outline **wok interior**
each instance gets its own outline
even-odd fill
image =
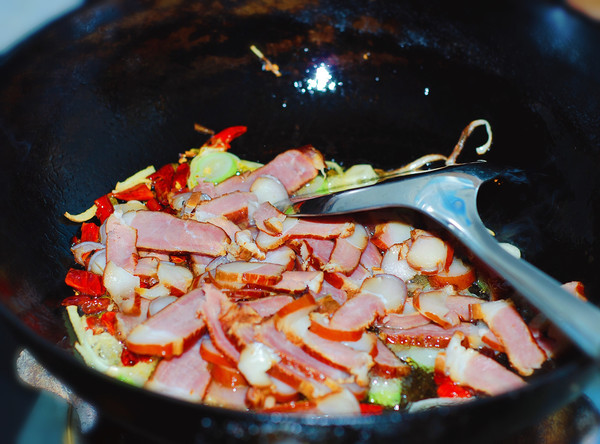
[[[69,347],[60,300],[71,292],[62,281],[72,262],[69,244],[78,227],[62,218],[63,211],[74,213],[85,210],[95,198],[111,190],[114,184],[147,165],[159,166],[176,160],[178,153],[201,144],[208,137],[193,131],[194,122],[215,130],[234,125],[248,125],[248,133],[233,143],[233,153],[250,160],[267,161],[283,149],[311,144],[344,165],[368,162],[379,168],[394,168],[426,153],[449,154],[465,124],[480,117],[491,122],[495,142],[486,160],[523,169],[526,174],[482,189],[479,201],[484,221],[504,240],[518,244],[527,259],[561,281],[582,280],[593,300],[597,292],[598,224],[594,224],[593,209],[597,207],[599,183],[585,179],[598,165],[597,147],[593,147],[583,117],[570,115],[559,100],[543,97],[543,83],[534,89],[527,76],[515,76],[514,66],[501,64],[496,50],[460,31],[444,11],[435,13],[410,4],[339,9],[335,3],[262,10],[251,1],[245,10],[240,6],[225,10],[204,5],[177,5],[143,9],[135,4],[93,3],[49,29],[6,62],[0,74],[0,115],[4,190],[2,222],[2,310],[19,318],[17,325],[28,342],[55,372],[71,376],[73,368],[86,371],[58,347]],[[103,407],[128,415],[110,396],[128,395],[137,402],[171,403],[186,412],[190,406],[120,385],[87,371],[86,377],[95,387],[70,376],[73,385]],[[327,68],[334,86],[328,91],[309,90],[308,82],[321,64]],[[261,62],[248,49],[254,43],[281,69],[281,78],[261,69]],[[459,160],[475,160],[473,149],[486,135],[476,131]],[[566,373],[556,372],[557,379],[576,375],[570,366]],[[401,427],[396,420],[389,427]]]

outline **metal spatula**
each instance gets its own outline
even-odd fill
[[[477,192],[481,184],[502,174],[505,170],[493,167],[484,161],[447,167],[420,173],[415,173],[386,179],[376,184],[320,196],[293,198],[290,214],[301,217],[310,216],[333,215],[394,207],[410,208],[426,214],[445,226],[477,257],[493,269],[562,330],[581,350],[594,359],[600,359],[600,309],[575,297],[560,287],[557,281],[525,261],[515,257],[502,248],[485,227],[478,214],[476,203]]]

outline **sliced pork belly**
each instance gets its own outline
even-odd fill
[[[161,360],[151,377],[146,383],[145,387],[157,392],[178,398],[194,402],[199,402],[203,399],[210,381],[211,377],[207,362],[203,359],[199,352],[200,346],[200,340],[193,345],[180,356]]]
[[[360,260],[360,264],[373,274],[373,269],[380,269],[383,257],[378,248],[370,240],[362,253]]]
[[[359,264],[350,275],[338,272],[330,273],[325,273],[325,279],[333,286],[346,292],[349,296],[358,292],[366,279],[372,277],[371,273],[366,268]]]
[[[284,245],[276,249],[267,252],[263,261],[269,263],[278,264],[283,266],[285,271],[291,271],[295,268],[296,253],[289,247]]]
[[[423,274],[436,274],[449,268],[453,258],[453,250],[445,241],[422,230],[412,230],[412,242],[406,257],[409,266]]]
[[[273,321],[267,321],[256,327],[257,339],[275,351],[282,358],[282,363],[291,365],[298,369],[306,375],[322,382],[333,389],[339,388],[339,383],[352,382],[353,378],[350,374],[330,366],[315,358],[307,353],[300,347],[294,344],[287,339],[285,334],[276,329]]]
[[[205,321],[198,315],[205,302],[204,292],[200,289],[196,289],[181,297],[156,314],[134,328],[126,339],[126,345],[134,353],[159,356],[168,358],[182,354],[186,348],[201,336],[205,328]]]
[[[283,227],[283,222],[286,218],[285,214],[280,211],[268,202],[263,202],[258,205],[256,209],[253,210],[252,215],[253,222],[259,230],[273,236],[281,234]]]
[[[445,328],[449,328],[460,324],[460,316],[446,304],[447,299],[453,292],[452,286],[448,286],[441,289],[433,290],[422,292],[417,292],[413,298],[413,306],[419,313]]]
[[[309,146],[288,150],[280,154],[264,166],[259,168],[244,176],[234,176],[217,185],[216,190],[219,195],[236,191],[248,191],[256,178],[266,175],[275,177],[283,184],[288,193],[292,193],[311,180],[325,167],[324,161],[321,153]]]
[[[248,219],[248,205],[252,202],[256,202],[257,199],[255,193],[249,192],[235,192],[223,195],[208,201],[202,201],[196,206],[195,213],[195,219],[201,222],[216,216],[223,216],[237,224],[243,223],[247,223]]]
[[[227,335],[220,320],[221,316],[225,314],[233,304],[230,302],[225,294],[212,284],[205,284],[203,287],[206,298],[206,302],[201,308],[202,317],[204,319],[213,344],[232,364],[239,362],[240,352],[230,340]]]
[[[204,403],[208,405],[239,410],[246,410],[246,399],[248,388],[247,386],[243,387],[227,387],[213,380],[210,383],[204,397]]]
[[[226,233],[221,229],[213,225],[193,220],[183,220],[164,212],[150,211],[139,211],[126,214],[128,224],[137,230],[137,240],[136,244],[138,248],[170,252],[185,252],[217,256],[226,254],[226,247],[230,240]]]
[[[255,310],[259,316],[265,318],[273,315],[286,305],[294,300],[292,296],[286,295],[278,295],[265,297],[259,299],[241,302],[240,304],[248,306]]]
[[[207,267],[215,258],[211,256],[200,254],[190,254],[190,260],[192,267],[193,272],[195,276],[199,276],[205,273]]]
[[[372,238],[372,242],[379,248],[383,250],[388,250],[393,244],[400,244],[411,238],[411,226],[402,222],[396,221],[389,221],[391,222],[380,223],[376,225]]]
[[[282,279],[274,285],[267,287],[276,292],[292,294],[301,294],[308,290],[317,293],[320,291],[324,280],[324,273],[320,271],[286,271],[282,273]]]
[[[381,268],[384,273],[394,275],[406,282],[413,278],[418,274],[417,270],[411,267],[406,258],[409,248],[409,243],[403,243],[401,244],[394,244],[384,254],[381,264]]]
[[[330,328],[335,330],[348,331],[361,331],[368,327],[374,322],[376,318],[385,315],[385,305],[379,296],[368,293],[359,294],[348,300],[336,311],[330,321]]]
[[[311,220],[288,217],[283,222],[283,226],[281,234],[277,236],[272,236],[262,231],[258,235],[256,239],[257,246],[266,251],[272,250],[282,245],[289,240],[300,238],[333,239],[339,237],[346,237],[352,234],[354,230],[354,224],[350,222],[340,222],[320,220]]]
[[[475,317],[483,320],[502,344],[512,366],[519,371],[520,374],[526,376],[531,375],[535,369],[539,369],[546,360],[546,356],[536,343],[530,330],[513,305],[505,300],[497,300],[499,301],[487,302],[473,306],[473,312]]]
[[[144,298],[140,298],[140,310],[138,314],[133,315],[129,315],[122,312],[118,312],[115,317],[116,321],[115,330],[116,337],[120,340],[124,341],[132,330],[148,318],[148,309],[151,301]]]
[[[459,331],[465,334],[467,338],[472,337],[476,342],[480,341],[479,331],[476,325],[463,322],[456,326],[446,329],[438,325],[433,323],[408,329],[395,329],[384,327],[379,329],[379,336],[386,342],[393,344],[400,344],[410,346],[428,347],[445,348],[455,332]]]
[[[216,226],[222,229],[226,233],[230,240],[234,240],[236,233],[242,229],[239,226],[224,216],[220,215],[216,216],[210,214],[206,219],[202,221]]]
[[[315,295],[315,299],[319,300],[325,297],[329,296],[339,304],[341,305],[347,301],[348,297],[347,293],[344,290],[336,288],[328,282],[325,279],[322,283],[321,290]]]
[[[222,264],[216,267],[214,277],[217,282],[228,283],[226,282],[245,284],[253,284],[267,287],[275,285],[281,281],[284,271],[284,266],[278,264],[274,264],[263,262],[254,262],[236,261]]]
[[[137,231],[123,222],[114,212],[106,221],[106,230],[107,234],[106,245],[106,262],[112,262],[132,274],[135,274],[136,265],[138,260],[138,256],[136,244],[137,236]]]
[[[366,352],[361,352],[350,347],[341,342],[329,340],[321,337],[307,330],[302,338],[296,338],[296,340],[301,340],[305,351],[330,365],[340,368],[354,375],[356,379],[356,383],[362,386],[368,386],[369,382],[369,378],[368,373],[373,365],[373,358]]]
[[[376,346],[373,351],[374,366],[372,370],[375,374],[391,378],[398,378],[406,376],[410,373],[410,366],[403,362],[379,339],[377,339]]]
[[[361,330],[371,325],[378,317],[382,317],[387,313],[400,311],[405,303],[407,293],[406,286],[402,280],[392,275],[381,274],[364,280],[358,294],[344,303],[333,315],[330,322],[330,327],[334,329],[349,331]]]
[[[135,276],[139,276],[141,278],[146,282],[157,279],[157,275],[159,260],[153,257],[140,257],[137,263],[134,274]]]
[[[354,232],[349,237],[340,237],[336,238],[334,247],[331,254],[328,262],[322,269],[327,272],[339,272],[347,274],[351,273],[358,265],[360,261],[363,252],[366,248],[369,241],[368,234],[363,226],[359,224],[355,224]]]
[[[381,320],[380,327],[399,330],[405,330],[430,324],[432,321],[418,312],[408,313],[409,314],[401,313],[392,313],[388,314]]]
[[[246,229],[244,230],[240,230],[235,233],[234,242],[229,249],[229,252],[235,257],[240,260],[250,260],[253,258],[257,260],[266,260],[266,253],[259,249],[254,240],[253,234],[250,230]]]
[[[307,238],[303,239],[299,239],[291,242],[292,246],[298,250],[299,250],[301,256],[305,263],[315,268],[316,269],[322,269],[323,266],[328,263],[330,257],[334,247],[334,241],[326,239],[316,239]]]
[[[481,354],[472,349],[468,349],[462,346],[461,342],[464,336],[458,332],[449,343],[445,353],[444,371],[453,381],[491,395],[497,395],[523,387],[526,383],[517,375],[504,367],[496,361]]]

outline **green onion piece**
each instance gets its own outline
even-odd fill
[[[190,175],[188,181],[188,188],[192,188],[201,182],[208,182],[219,183],[236,174],[237,170],[237,165],[239,158],[231,153],[217,151],[194,157],[190,164]]]

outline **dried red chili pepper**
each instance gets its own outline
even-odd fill
[[[173,178],[172,186],[172,190],[176,191],[180,191],[186,187],[188,178],[190,173],[190,167],[188,163],[183,163],[178,165]]]
[[[97,208],[96,211],[96,216],[100,221],[102,223],[114,212],[114,208],[110,200],[108,195],[105,195],[93,201]]]
[[[108,311],[110,312],[106,312],[101,315],[100,319],[104,327],[106,328],[107,332],[114,336],[116,332],[115,322],[116,320],[116,313],[112,311]]]
[[[159,203],[157,199],[153,198],[151,199],[150,199],[146,202],[146,206],[149,210],[154,211],[163,211],[164,207]]]
[[[217,146],[221,145],[227,148],[230,147],[229,143],[234,139],[244,134],[247,130],[247,126],[234,126],[225,129],[214,135],[213,135],[205,145],[208,146]]]
[[[89,301],[91,299],[89,296],[83,295],[74,295],[66,298],[61,302],[61,305],[65,306],[74,305],[79,306],[85,302]]]
[[[360,403],[360,408],[361,414],[366,415],[377,415],[382,413],[384,408],[380,405],[376,404],[364,403]]]
[[[80,270],[71,268],[68,272],[65,278],[66,284],[83,294],[93,296],[102,296],[106,291],[102,282],[102,277],[93,273],[84,270]]]
[[[110,302],[108,298],[91,298],[90,300],[83,303],[80,306],[82,310],[85,314],[91,314],[98,313],[107,309]]]
[[[148,176],[152,181],[156,198],[161,204],[166,205],[168,204],[168,194],[171,190],[175,171],[172,164],[166,164],[154,173]]]
[[[139,361],[145,362],[149,361],[153,358],[150,356],[140,355],[133,352],[124,347],[121,355],[121,361],[124,366],[132,366],[136,365]]]
[[[92,242],[99,242],[100,239],[99,232],[100,227],[94,223],[88,222],[83,222],[81,228],[81,242],[89,241]]]
[[[438,385],[437,392],[438,397],[445,398],[468,398],[473,396],[472,391],[465,387],[453,381],[447,376],[442,373],[436,372],[434,376],[434,382]]]
[[[145,201],[149,200],[154,198],[154,193],[150,190],[146,184],[141,183],[122,191],[116,193],[112,193],[112,196],[118,199],[126,201],[134,200]]]

